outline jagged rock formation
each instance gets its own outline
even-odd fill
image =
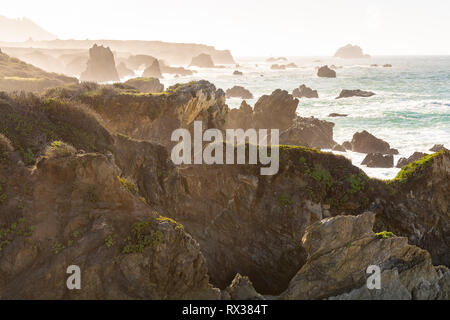
[[[335,54],[334,57],[342,58],[347,59],[349,59],[370,58],[370,56],[366,54],[364,54],[362,49],[358,46],[349,44],[345,46],[338,49]]]
[[[194,66],[202,68],[212,68],[214,67],[214,63],[210,55],[202,53],[202,54],[199,55],[192,58],[192,60],[189,66]]]
[[[62,75],[46,72],[32,65],[26,63],[16,58],[11,57],[4,53],[0,52],[0,91],[4,91],[8,92],[17,91],[41,92],[49,88],[71,83],[78,83],[78,79]]]
[[[162,78],[162,74],[160,68],[160,66],[158,60],[155,59],[150,66],[145,69],[142,75],[143,77],[148,78],[155,78],[159,79]]]
[[[243,74],[243,73],[237,70],[236,69],[233,73],[233,75],[238,76],[242,76]]]
[[[187,84],[180,84],[167,88],[166,94],[154,95],[139,95],[116,86],[75,86],[48,91],[48,96],[69,99],[80,102],[87,105],[98,113],[108,124],[108,128],[116,132],[138,139],[147,140],[169,146],[174,145],[170,138],[173,131],[179,128],[185,128],[191,130],[195,120],[203,121],[205,130],[209,128],[223,128],[228,108],[225,104],[225,93],[220,89],[216,89],[214,85],[206,81],[200,81]]]
[[[447,149],[437,153],[426,156],[402,168],[395,179],[390,183],[391,191],[387,194],[379,195],[377,202],[377,221],[376,226],[377,230],[389,230],[398,235],[407,236],[410,242],[430,252],[434,264],[450,266],[450,218],[448,220],[450,192],[450,153]]]
[[[241,276],[238,272],[235,277],[231,283],[226,289],[226,291],[229,295],[231,300],[264,300],[264,298],[261,294],[257,293],[252,284],[249,278],[245,276]]]
[[[247,89],[241,86],[233,86],[235,87],[226,90],[226,97],[229,98],[236,97],[244,99],[253,99],[253,94]]]
[[[336,72],[328,67],[326,64],[325,66],[323,66],[318,69],[317,76],[319,77],[336,78]]]
[[[226,128],[241,128],[245,130],[249,128],[280,129],[280,143],[282,144],[330,149],[337,143],[333,139],[333,131],[334,123],[314,118],[304,118],[296,116],[296,109],[299,101],[286,91],[278,89],[270,95],[264,95],[257,101],[253,110],[247,103],[242,103],[239,109],[230,110],[226,119]]]
[[[120,78],[122,79],[126,77],[131,77],[135,76],[135,72],[127,67],[125,63],[123,62],[122,62],[116,67],[119,77]]]
[[[371,96],[375,95],[375,93],[368,91],[364,91],[359,89],[353,90],[351,90],[343,89],[338,97],[336,97],[336,99],[347,98],[356,96],[361,97],[371,97]]]
[[[131,79],[125,82],[125,85],[128,85],[135,88],[141,92],[150,93],[156,93],[164,91],[164,85],[160,83],[159,79],[153,78],[147,78],[139,77],[141,78],[137,78]]]
[[[353,217],[368,210],[376,212],[375,232],[388,230],[399,236],[407,236],[410,242],[429,251],[434,263],[449,265],[449,203],[450,154],[445,150],[403,167],[396,179],[387,182],[369,178],[346,158],[304,147],[279,146],[280,171],[274,176],[260,176],[260,165],[174,165],[170,159],[170,133],[181,127],[190,129],[194,120],[203,120],[204,127],[224,130],[230,124],[231,114],[265,125],[246,102],[233,113],[224,103],[226,94],[204,81],[170,87],[162,94],[138,94],[126,84],[101,85],[86,83],[51,90],[44,97],[0,95],[0,113],[11,115],[0,120],[0,175],[8,178],[0,181],[0,229],[13,229],[20,232],[1,233],[9,241],[0,252],[0,296],[3,298],[30,296],[43,291],[39,298],[94,298],[164,299],[163,298],[261,298],[259,294],[279,295],[284,298],[365,296],[364,288],[366,263],[382,262],[383,279],[392,279],[391,292],[405,292],[404,286],[413,298],[448,298],[448,275],[446,267],[433,268],[428,252],[407,244],[407,238],[377,239],[389,233],[372,234],[373,214]],[[276,125],[287,129],[298,119],[295,113],[298,100],[280,89],[259,101],[259,116],[277,118]],[[82,294],[67,293],[65,267],[67,264],[80,264],[92,274]],[[52,291],[38,290],[51,284]],[[337,262],[343,268],[329,268]],[[53,274],[49,281],[44,270]],[[310,226],[325,218],[336,217]],[[29,126],[17,126],[18,121]]]
[[[444,146],[443,144],[436,144],[431,148],[430,147],[429,151],[436,152],[438,152],[442,150],[447,150]]]
[[[313,90],[305,85],[303,83],[300,87],[293,90],[292,95],[297,98],[303,98],[301,97],[310,98],[318,98],[318,94],[317,90]]]
[[[344,299],[350,296],[367,296],[374,299],[381,298],[399,299],[424,298],[444,298],[449,295],[446,291],[437,289],[435,293],[425,287],[445,281],[448,287],[448,274],[444,279],[437,268],[433,267],[429,254],[424,250],[408,244],[407,238],[397,237],[387,232],[375,234],[372,229],[375,219],[375,214],[368,212],[358,216],[341,216],[322,220],[308,227],[302,240],[302,244],[308,255],[307,261],[291,281],[287,290],[280,297],[284,299],[321,299],[325,298]],[[371,264],[380,267],[382,278],[382,291],[371,294],[365,285],[367,277],[366,270]],[[357,289],[358,293],[354,291],[347,294],[352,289]]]
[[[352,147],[352,151],[363,153],[371,153],[392,154],[398,154],[398,151],[394,149],[391,149],[389,143],[381,139],[377,138],[365,130],[361,131],[363,132],[358,132],[354,134],[351,143]]]
[[[409,164],[410,163],[414,162],[427,155],[426,153],[418,152],[414,152],[410,157],[406,158],[403,157],[399,159],[396,166],[397,168],[401,168],[404,166]]]
[[[362,165],[366,165],[367,167],[380,168],[392,168],[394,165],[394,160],[393,155],[386,155],[379,153],[368,153],[361,163]]]
[[[238,109],[232,109],[228,112],[226,120],[226,127],[229,128],[245,128],[243,129],[251,128],[253,121],[252,115],[253,111],[252,107],[244,100]]]
[[[89,51],[89,59],[87,63],[87,68],[80,76],[81,81],[103,82],[112,81],[119,81],[120,79],[115,66],[115,62],[113,54],[109,47],[98,46],[95,44]]]

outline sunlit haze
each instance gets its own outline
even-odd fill
[[[421,1],[415,0],[403,1],[381,0],[377,1],[357,0],[335,1],[329,0],[314,1],[295,0],[224,1],[190,0],[155,1],[121,0],[36,1],[16,0],[3,5],[0,14],[12,18],[27,17],[61,39],[108,39],[159,40],[173,42],[205,43],[220,49],[230,49],[235,56],[257,56],[284,55],[288,56],[333,55],[335,49],[348,43],[359,44],[368,54],[379,55],[450,54],[450,42],[446,38],[450,30],[450,1],[437,0]]]

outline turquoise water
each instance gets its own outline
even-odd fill
[[[427,152],[436,142],[450,147],[450,56],[412,56],[408,57],[394,56],[386,56],[367,59],[347,60],[334,58],[314,57],[288,57],[289,62],[295,62],[299,68],[276,71],[270,69],[270,64],[265,62],[265,58],[236,58],[239,68],[245,75],[240,77],[231,75],[236,68],[232,66],[222,69],[197,69],[199,72],[193,76],[175,79],[171,77],[161,80],[167,86],[175,83],[201,79],[206,79],[225,90],[235,85],[244,86],[254,94],[255,98],[247,101],[252,106],[261,95],[270,93],[278,88],[291,91],[303,83],[319,92],[319,99],[301,99],[297,111],[298,115],[305,117],[313,116],[320,119],[335,122],[334,136],[336,141],[340,143],[351,138],[356,131],[366,130],[390,143],[391,147],[399,149],[400,155],[394,157],[395,165],[399,157],[409,156],[415,151]],[[399,169],[368,168],[360,165],[365,155],[351,152],[341,153],[351,159],[354,165],[360,166],[369,176],[387,179],[395,176]],[[367,98],[352,98],[335,100],[342,89],[359,89],[373,91],[377,95]],[[324,64],[340,66],[335,79],[320,78],[316,77],[316,67]],[[234,98],[226,100],[229,107],[234,108],[240,105],[241,99]],[[348,114],[346,118],[328,118],[332,112]],[[384,68],[380,66],[387,63],[392,64],[393,68]],[[376,63],[380,67],[370,67]]]

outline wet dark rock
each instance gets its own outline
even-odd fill
[[[369,153],[364,159],[361,164],[368,166],[366,167],[379,168],[390,168],[394,166],[394,160],[393,155],[384,155],[380,153]]]
[[[320,77],[332,78],[336,78],[336,72],[328,67],[326,64],[325,66],[323,66],[318,69],[317,76]]]
[[[340,94],[336,99],[354,97],[354,96],[361,97],[370,97],[374,95],[375,95],[375,93],[368,91],[364,91],[359,89],[353,90],[351,90],[343,89]]]
[[[317,90],[313,90],[305,85],[303,84],[298,88],[294,89],[292,93],[293,96],[299,98],[305,97],[306,98],[318,98],[318,94]]]

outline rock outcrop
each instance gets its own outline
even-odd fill
[[[366,58],[370,58],[370,56],[366,54],[364,54],[362,49],[358,46],[349,44],[345,46],[338,49],[335,54],[334,57],[342,58],[347,59],[355,59]]]
[[[371,153],[392,154],[396,154],[399,152],[395,149],[391,149],[389,143],[378,138],[368,132],[365,129],[364,131],[355,133],[353,136],[351,143],[352,145],[352,151],[363,153]]]
[[[345,114],[336,113],[332,113],[327,116],[329,117],[346,117],[349,115]]]
[[[238,76],[242,76],[243,74],[243,73],[237,70],[236,69],[233,73],[233,75]]]
[[[336,78],[336,72],[328,67],[326,64],[325,66],[323,66],[318,69],[317,76],[320,77],[332,78]]]
[[[439,269],[433,266],[428,252],[413,245],[409,245],[407,238],[397,237],[387,231],[375,234],[372,230],[375,220],[375,214],[368,212],[358,216],[341,216],[322,220],[308,227],[302,239],[302,244],[307,253],[308,257],[306,262],[291,281],[287,290],[281,295],[281,299],[347,299],[351,297],[365,297],[373,299],[410,299],[415,298],[430,299],[443,298],[448,295],[444,288],[436,287],[435,293],[428,289],[440,283],[443,284],[448,281],[448,276],[443,276]],[[381,271],[381,290],[368,290],[366,283],[368,276],[366,272],[369,266],[378,266]],[[444,273],[449,273],[447,268]]]
[[[80,80],[83,81],[101,82],[116,81],[120,80],[119,76],[117,72],[114,58],[113,54],[109,47],[98,46],[95,44],[89,51],[89,59],[87,63],[87,67],[85,71],[80,75]]]
[[[297,145],[321,149],[331,149],[337,144],[333,139],[333,133],[334,123],[312,117],[308,118],[297,117],[291,126],[287,130],[280,132],[280,143],[288,145]]]
[[[430,147],[429,151],[436,152],[438,152],[442,150],[447,150],[444,146],[443,144],[436,144],[431,148]]]
[[[404,166],[409,164],[410,163],[414,162],[427,155],[426,153],[418,152],[414,152],[410,157],[406,158],[403,157],[399,159],[396,166],[397,168],[401,168]]]
[[[318,98],[318,94],[317,90],[313,90],[305,85],[303,83],[300,87],[293,90],[292,95],[297,98],[303,98],[301,97],[310,98]]]
[[[367,167],[378,168],[391,168],[394,166],[394,162],[393,155],[386,155],[379,153],[368,153],[361,163],[362,165],[366,165]]]
[[[375,93],[368,91],[364,91],[359,89],[353,90],[351,90],[343,89],[338,97],[336,97],[336,99],[347,98],[356,96],[359,97],[370,97],[374,95],[375,95]]]
[[[233,86],[235,87],[226,90],[226,97],[229,98],[236,97],[244,99],[253,99],[253,94],[247,89],[241,86]]]
[[[134,88],[135,88],[141,92],[148,93],[156,93],[164,91],[164,85],[160,83],[159,79],[153,78],[145,78],[141,77],[139,78],[134,78],[129,80],[125,82],[125,85],[128,85]]]
[[[191,66],[203,68],[212,68],[214,67],[214,63],[210,55],[202,53],[202,54],[192,58],[192,60],[189,66]]]
[[[204,128],[217,128],[222,132],[234,123],[240,128],[290,128],[298,125],[324,128],[314,130],[325,137],[310,137],[314,143],[332,139],[332,124],[296,116],[297,99],[285,91],[277,90],[257,102],[258,114],[244,101],[239,109],[229,110],[225,103],[225,93],[205,80],[169,87],[163,94],[142,94],[125,84],[101,85],[86,83],[49,90],[44,96],[16,96],[0,93],[0,112],[11,116],[2,118],[0,129],[0,176],[8,179],[0,179],[0,228],[14,231],[1,233],[0,268],[0,294],[2,298],[33,297],[40,291],[40,298],[182,299],[258,299],[281,294],[281,298],[345,298],[351,296],[364,297],[367,264],[379,264],[392,296],[432,299],[448,296],[448,270],[444,267],[434,268],[430,262],[449,265],[450,154],[444,150],[405,166],[392,181],[371,179],[344,157],[299,146],[281,146],[271,151],[279,153],[279,171],[273,176],[260,175],[261,165],[174,165],[170,158],[171,134],[177,128],[192,130],[193,121],[201,119]],[[88,271],[87,285],[81,294],[68,293],[65,285],[67,264],[75,264]],[[387,230],[406,238],[419,248],[407,244],[407,239],[394,237]],[[371,214],[358,215],[368,210],[375,212],[376,218]],[[39,290],[44,283],[51,291]]]
[[[148,78],[156,78],[158,79],[162,78],[162,74],[161,72],[159,63],[157,59],[155,59],[150,66],[145,69],[142,75],[143,77]]]
[[[114,132],[121,133],[136,139],[146,140],[172,147],[175,143],[171,141],[172,132],[177,129],[182,128],[193,130],[193,124],[195,120],[203,121],[203,129],[214,128],[222,129],[229,109],[225,103],[225,93],[207,81],[203,80],[186,84],[178,84],[166,89],[165,94],[159,95],[143,95],[115,86],[75,86],[58,90],[52,90],[48,92],[48,97],[56,97],[76,101],[84,104],[96,111],[108,124],[108,128]]]

